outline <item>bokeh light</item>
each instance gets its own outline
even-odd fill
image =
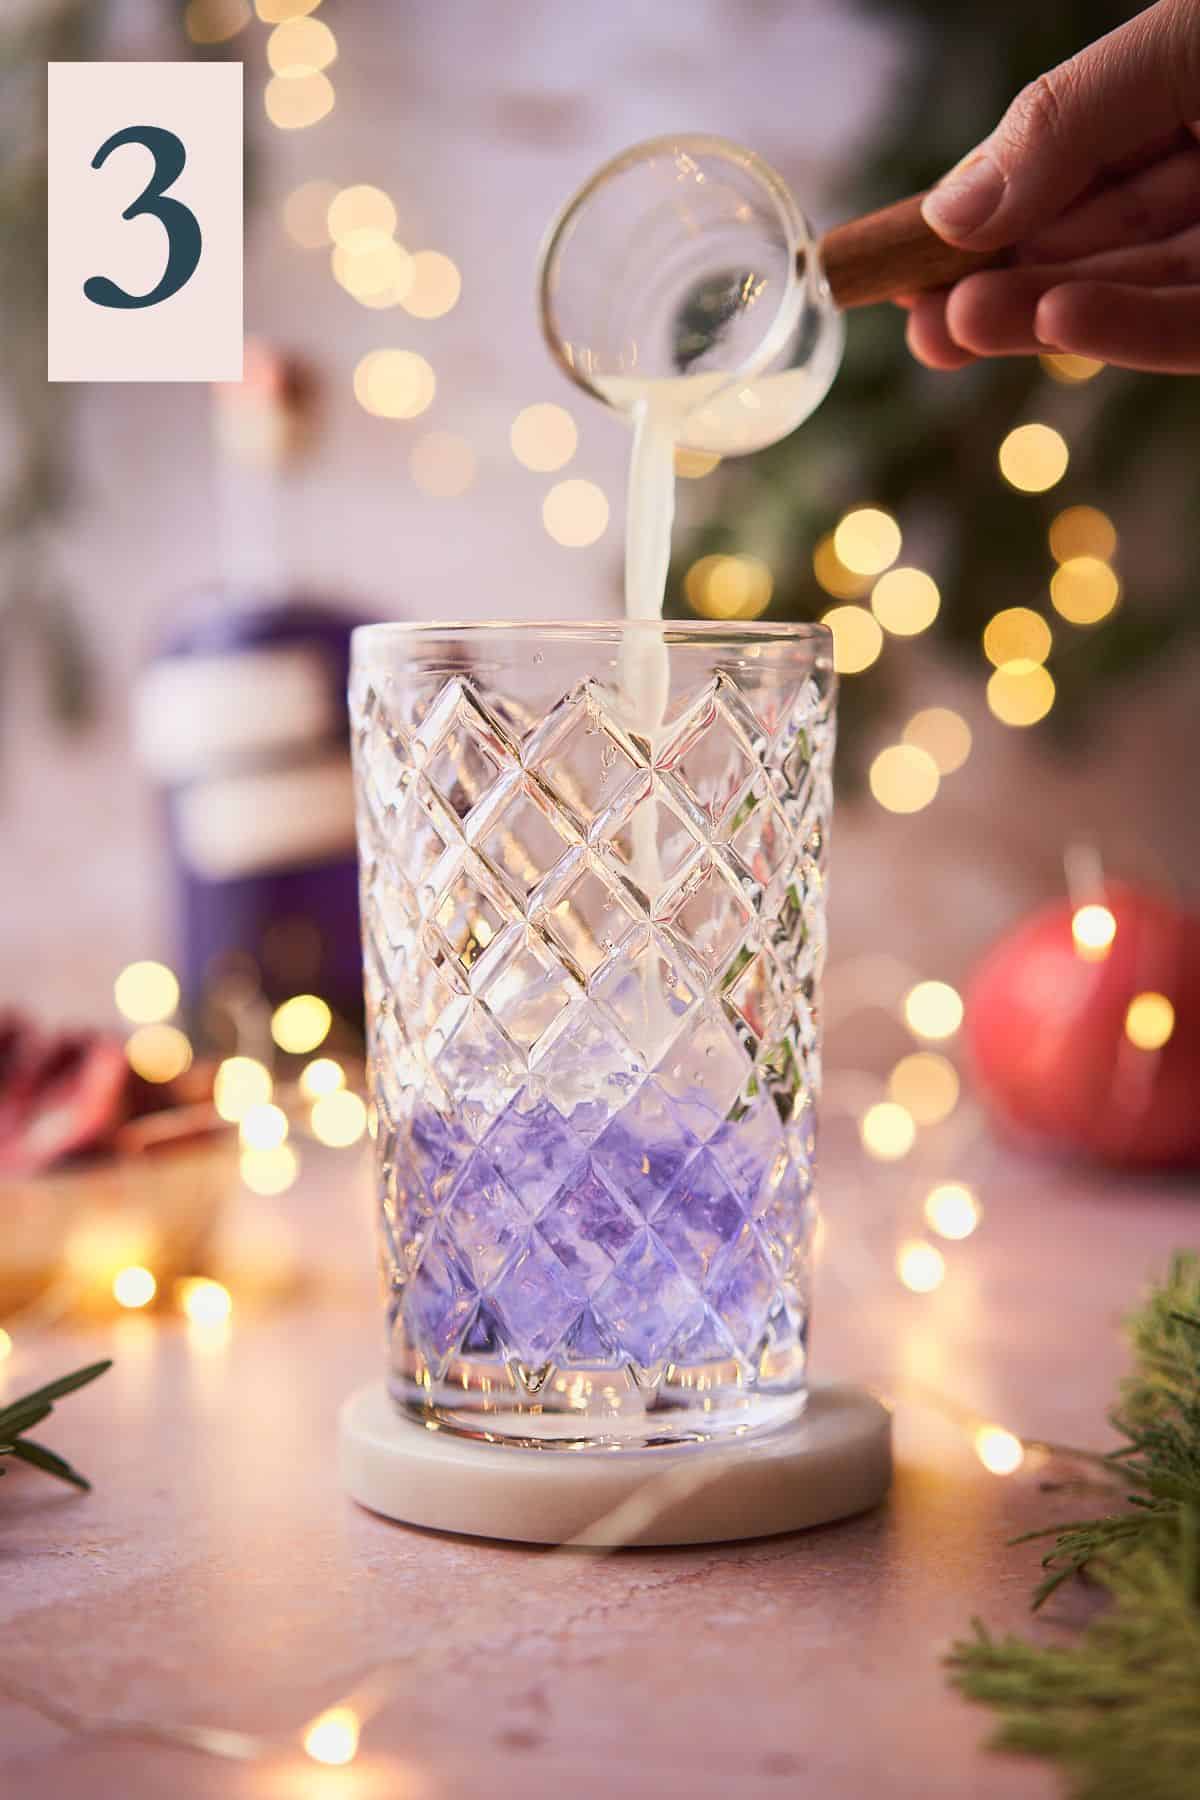
[[[288,236],[301,248],[313,250],[327,246],[330,241],[328,218],[330,205],[339,191],[333,182],[318,179],[302,183],[290,192],[284,202],[283,221]]]
[[[239,1140],[243,1147],[251,1149],[270,1150],[285,1142],[288,1136],[289,1124],[286,1113],[278,1106],[269,1102],[255,1105],[247,1109],[239,1122]]]
[[[271,1021],[271,1035],[280,1049],[290,1054],[307,1054],[318,1047],[328,1035],[332,1024],[332,1011],[324,1000],[314,994],[299,994],[285,1001],[273,1013]]]
[[[894,1067],[888,1080],[888,1093],[891,1100],[906,1109],[918,1125],[935,1125],[947,1118],[957,1104],[960,1088],[957,1071],[948,1059],[934,1052],[919,1051],[902,1058]]]
[[[186,1035],[176,1027],[164,1024],[140,1026],[125,1042],[125,1054],[130,1067],[136,1075],[153,1084],[164,1084],[176,1079],[187,1071],[193,1060],[192,1047]]]
[[[1078,625],[1096,624],[1113,612],[1120,596],[1120,581],[1111,566],[1101,558],[1093,555],[1072,556],[1062,562],[1051,578],[1050,589],[1051,602],[1057,612],[1070,623]]]
[[[965,1183],[947,1182],[934,1186],[927,1194],[924,1205],[924,1215],[929,1226],[944,1238],[957,1241],[966,1239],[977,1229],[982,1217],[982,1208],[973,1191]]]
[[[940,778],[936,762],[926,751],[909,744],[887,746],[874,758],[869,771],[869,785],[874,798],[885,810],[906,814],[921,810],[932,802],[938,792]]]
[[[924,751],[932,757],[941,775],[949,775],[961,768],[969,756],[972,743],[972,733],[966,720],[952,708],[932,707],[918,712],[908,721],[902,733],[902,741]]]
[[[268,24],[277,24],[295,18],[305,16],[315,11],[320,4],[320,0],[255,0],[255,11],[262,22]]]
[[[1017,659],[994,670],[987,684],[986,695],[990,711],[1001,723],[1018,728],[1031,727],[1045,717],[1053,705],[1056,691],[1053,679],[1044,666],[1029,659]]]
[[[415,252],[412,258],[412,280],[400,303],[410,315],[424,319],[437,319],[449,313],[457,303],[461,293],[461,274],[453,260],[442,253],[428,249]]]
[[[536,472],[553,472],[566,465],[575,453],[579,435],[573,417],[564,407],[550,403],[538,403],[526,407],[517,414],[510,429],[510,441],[514,456],[526,468]]]
[[[251,1107],[265,1103],[271,1099],[273,1086],[271,1074],[264,1064],[253,1058],[235,1055],[219,1063],[214,1079],[213,1104],[219,1116],[229,1122],[237,1124]]]
[[[397,223],[397,213],[391,197],[378,187],[368,184],[355,184],[335,191],[327,201],[325,221],[327,239],[348,249],[377,245],[392,239]]]
[[[963,1001],[954,986],[939,980],[925,980],[914,985],[907,993],[904,1000],[904,1016],[909,1029],[917,1036],[934,1041],[941,1041],[951,1037],[960,1029],[964,1015]]]
[[[831,608],[820,621],[832,631],[834,642],[834,665],[839,674],[852,674],[862,672],[876,661],[883,647],[883,632],[873,613],[860,605],[847,604]]]
[[[263,97],[264,108],[271,124],[282,130],[304,129],[317,123],[333,109],[335,98],[334,87],[323,72],[297,76],[272,76],[265,89]]]
[[[1039,355],[1039,362],[1044,371],[1057,381],[1065,385],[1078,385],[1091,379],[1106,366],[1102,361],[1073,353],[1057,352],[1046,352]]]
[[[311,1100],[344,1087],[346,1080],[345,1070],[339,1061],[329,1058],[319,1058],[306,1065],[299,1078],[299,1088],[303,1096]]]
[[[898,524],[890,515],[878,508],[867,507],[853,510],[840,521],[833,535],[833,547],[840,562],[848,571],[861,576],[877,576],[894,563],[902,548],[902,536]]]
[[[314,1761],[329,1766],[343,1766],[352,1762],[357,1752],[359,1739],[359,1722],[355,1713],[348,1707],[337,1707],[322,1713],[306,1730],[303,1741],[305,1751]]]
[[[1134,1046],[1144,1051],[1155,1051],[1162,1048],[1172,1036],[1175,1023],[1175,1009],[1169,998],[1159,992],[1147,991],[1136,995],[1128,1006],[1124,1024],[1125,1035]]]
[[[769,567],[761,558],[745,555],[714,554],[700,559],[690,567],[685,578],[685,591],[690,604],[702,616],[717,620],[752,619],[760,615],[769,604],[773,590],[773,578]]]
[[[407,252],[394,240],[370,237],[364,232],[350,244],[335,244],[331,252],[331,269],[337,283],[362,305],[377,311],[400,304],[413,279],[413,262]]]
[[[891,569],[877,580],[872,588],[870,601],[872,612],[882,627],[893,635],[913,636],[927,629],[936,618],[940,605],[940,592],[932,577],[918,568],[905,566]]]
[[[1068,447],[1062,435],[1053,428],[1041,423],[1030,423],[1015,428],[1007,434],[999,448],[998,460],[1001,473],[1011,486],[1023,492],[1043,492],[1054,486],[1066,472],[1069,460]]]
[[[455,498],[467,491],[474,480],[477,464],[474,450],[465,438],[446,431],[431,431],[418,438],[409,453],[408,464],[414,483],[422,493],[434,498]]]
[[[1091,555],[1106,561],[1111,560],[1117,549],[1118,537],[1113,521],[1100,509],[1086,505],[1077,505],[1065,509],[1056,516],[1050,526],[1048,536],[1050,550],[1056,561],[1061,563],[1078,556]]]
[[[1025,1452],[1021,1440],[1008,1430],[997,1425],[988,1424],[979,1427],[974,1434],[974,1447],[979,1460],[989,1472],[999,1476],[1006,1476],[1016,1472],[1024,1462]]]
[[[1025,660],[1039,664],[1045,661],[1052,647],[1052,634],[1049,624],[1040,614],[1029,608],[1017,606],[1003,610],[992,617],[983,631],[983,646],[986,657],[996,667],[1019,660]]]
[[[915,1122],[904,1106],[890,1100],[876,1103],[867,1109],[860,1121],[860,1138],[864,1149],[877,1161],[899,1161],[911,1151],[916,1137]]]
[[[436,379],[433,369],[425,358],[412,351],[393,349],[371,351],[359,361],[354,374],[354,389],[356,397],[365,410],[376,416],[392,419],[408,419],[421,415],[431,404],[436,394]]]
[[[828,533],[819,540],[813,553],[813,572],[818,583],[827,594],[836,599],[856,600],[868,593],[872,583],[872,577],[847,568],[838,555],[833,533]]]
[[[682,446],[677,446],[674,455],[675,474],[683,479],[701,479],[714,471],[719,465],[722,459],[719,454],[690,449]]]
[[[310,17],[296,17],[278,24],[267,39],[266,52],[268,64],[277,76],[292,79],[303,78],[322,71],[333,63],[337,56],[337,44],[333,32],[323,21]]]
[[[206,45],[225,42],[237,35],[250,21],[251,13],[247,0],[189,0],[184,13],[185,30],[191,42],[200,45]]]
[[[10,1332],[0,1326],[0,1362],[7,1360],[11,1356],[14,1346]]]
[[[132,1265],[118,1270],[112,1281],[112,1295],[121,1307],[131,1310],[142,1308],[152,1301],[157,1291],[157,1282],[152,1272],[144,1266]]]
[[[176,1282],[174,1291],[177,1302],[187,1318],[194,1324],[209,1326],[221,1324],[229,1318],[233,1309],[232,1298],[227,1288],[218,1281],[204,1277],[188,1277]]]
[[[923,1240],[908,1240],[899,1247],[896,1260],[896,1270],[902,1284],[913,1293],[924,1294],[932,1292],[940,1286],[945,1276],[945,1260],[941,1252],[933,1245]]]
[[[543,524],[549,536],[562,547],[581,548],[591,545],[603,535],[609,520],[609,503],[603,491],[593,482],[581,479],[568,479],[555,484],[546,495],[542,508]]]
[[[346,1147],[356,1142],[365,1132],[367,1124],[366,1106],[358,1095],[346,1089],[340,1089],[323,1095],[314,1102],[311,1111],[311,1128],[318,1141],[330,1147]]]
[[[1106,957],[1115,938],[1117,925],[1115,917],[1109,908],[1099,903],[1089,903],[1080,907],[1074,912],[1071,923],[1072,936],[1075,949],[1083,960],[1099,961]]]
[[[117,1008],[126,1019],[135,1024],[155,1024],[167,1019],[177,1010],[180,997],[179,983],[173,972],[164,964],[154,961],[138,961],[124,968],[114,981],[114,997]]]
[[[270,1149],[243,1149],[240,1159],[240,1175],[245,1186],[258,1195],[267,1197],[281,1194],[293,1185],[299,1173],[299,1158],[291,1143],[285,1143]]]

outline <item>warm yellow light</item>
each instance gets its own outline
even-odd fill
[[[965,719],[951,708],[932,707],[913,715],[903,730],[902,741],[924,751],[932,757],[941,775],[948,775],[958,770],[968,758],[972,743],[971,730]]]
[[[571,414],[563,407],[550,403],[539,403],[525,407],[515,418],[510,429],[510,441],[514,456],[525,468],[538,472],[556,471],[570,461],[577,448],[578,432]]]
[[[902,545],[902,537],[898,524],[889,514],[877,508],[866,507],[854,510],[844,516],[833,533],[833,547],[838,558],[845,568],[856,574],[870,576],[879,575],[896,560]]]
[[[773,577],[767,564],[755,556],[715,554],[700,559],[690,567],[685,578],[685,591],[691,605],[701,615],[715,619],[751,619],[760,615],[769,603],[773,589]]]
[[[1108,561],[1115,554],[1118,540],[1116,530],[1110,518],[1098,508],[1084,505],[1077,505],[1066,509],[1056,516],[1049,529],[1049,546],[1056,561],[1062,563],[1074,557],[1090,555]]]
[[[988,623],[983,632],[983,648],[988,660],[996,667],[1019,660],[1040,664],[1046,660],[1052,646],[1052,634],[1048,623],[1040,614],[1026,607],[1012,607],[997,613]]]
[[[944,1238],[957,1241],[967,1238],[978,1228],[982,1215],[982,1208],[972,1190],[963,1183],[940,1183],[929,1191],[924,1204],[924,1215],[931,1228]]]
[[[1005,1428],[995,1425],[982,1425],[974,1433],[974,1447],[979,1460],[988,1471],[999,1476],[1006,1476],[1017,1471],[1024,1461],[1025,1453],[1021,1440]]]
[[[270,1073],[262,1063],[251,1057],[234,1056],[219,1063],[214,1080],[213,1104],[220,1117],[236,1124],[251,1107],[267,1102],[271,1099],[273,1083]]]
[[[284,203],[283,218],[285,230],[294,243],[305,249],[317,249],[329,244],[328,216],[329,206],[338,193],[335,183],[323,180],[313,180],[301,184],[290,192]]]
[[[940,783],[937,765],[928,752],[907,743],[887,747],[874,758],[869,771],[869,784],[875,800],[887,810],[898,813],[913,813],[929,805],[936,796]]]
[[[193,1059],[192,1046],[184,1033],[170,1024],[142,1025],[125,1042],[125,1055],[133,1071],[144,1080],[157,1085],[173,1081],[187,1071]]]
[[[598,540],[607,527],[609,516],[609,503],[602,490],[593,482],[580,479],[568,479],[555,484],[543,500],[542,516],[545,529],[553,540],[564,547],[586,547]]]
[[[332,1147],[346,1147],[356,1142],[366,1130],[367,1120],[366,1106],[359,1096],[348,1090],[340,1089],[321,1096],[314,1102],[311,1112],[311,1125],[314,1136],[325,1145]]]
[[[1106,366],[1102,361],[1077,354],[1060,352],[1052,353],[1048,352],[1039,355],[1039,362],[1044,371],[1057,381],[1065,385],[1078,385],[1092,378]]]
[[[320,20],[308,17],[295,17],[276,26],[267,40],[266,51],[268,64],[277,76],[293,79],[312,75],[328,67],[337,58],[337,44],[333,32]]]
[[[395,419],[406,419],[418,416],[430,406],[436,393],[436,379],[433,369],[425,358],[412,351],[388,349],[370,352],[359,361],[354,374],[354,392],[365,410],[377,416]]]
[[[236,35],[250,21],[251,13],[246,0],[189,0],[184,16],[185,27],[188,37],[193,43],[204,45],[227,41]]]
[[[722,459],[720,455],[679,446],[674,453],[675,474],[684,479],[701,479],[711,473],[720,463]]]
[[[1168,997],[1158,992],[1148,991],[1139,994],[1130,1002],[1125,1019],[1125,1033],[1130,1042],[1140,1049],[1153,1052],[1163,1047],[1172,1036],[1175,1022],[1175,1009]]]
[[[251,1107],[244,1113],[239,1123],[239,1141],[245,1149],[270,1150],[284,1143],[288,1136],[289,1124],[287,1116],[279,1106],[269,1103],[262,1103]]]
[[[900,1160],[909,1153],[915,1141],[916,1129],[913,1118],[903,1106],[891,1101],[883,1101],[870,1106],[860,1120],[860,1137],[864,1148],[873,1158],[883,1161]]]
[[[334,88],[325,73],[317,72],[295,76],[272,76],[264,91],[263,99],[265,111],[271,124],[282,130],[302,129],[317,123],[331,111],[335,102]]]
[[[959,1078],[953,1064],[946,1058],[935,1052],[914,1052],[901,1059],[894,1067],[889,1078],[888,1089],[890,1099],[907,1109],[918,1125],[935,1125],[947,1118],[957,1104],[960,1088]]]
[[[1044,718],[1054,704],[1055,684],[1049,672],[1040,664],[1028,659],[1017,659],[994,670],[987,684],[986,696],[989,709],[1000,722],[1013,727],[1029,727]]]
[[[871,585],[871,577],[847,568],[838,555],[833,533],[828,533],[819,540],[813,553],[813,572],[820,586],[834,599],[857,600],[867,593]]]
[[[354,1712],[348,1707],[336,1707],[322,1714],[311,1724],[305,1733],[303,1742],[306,1752],[314,1761],[331,1766],[342,1766],[351,1762],[357,1753],[359,1738],[359,1722]]]
[[[450,432],[432,430],[419,438],[409,453],[408,464],[415,485],[428,496],[438,498],[455,498],[466,492],[473,482],[476,470],[475,452],[467,440]]]
[[[1096,555],[1083,555],[1067,558],[1051,577],[1050,590],[1051,602],[1058,613],[1071,624],[1088,625],[1098,623],[1113,611],[1120,596],[1120,581],[1110,565]]]
[[[362,248],[386,242],[392,238],[397,224],[397,215],[394,203],[384,191],[369,184],[356,184],[335,191],[327,203],[325,221],[327,239],[348,249]]]
[[[953,1036],[961,1026],[964,1014],[963,1002],[957,990],[949,984],[938,980],[926,980],[913,985],[904,998],[904,1016],[909,1029],[917,1036],[931,1040],[943,1040]]]
[[[255,9],[259,18],[263,23],[276,24],[295,18],[304,16],[316,10],[321,0],[255,0]]]
[[[188,1277],[175,1283],[175,1295],[180,1308],[191,1322],[200,1325],[214,1325],[222,1323],[230,1317],[233,1305],[231,1295],[225,1286],[214,1280],[202,1277]]]
[[[846,604],[832,608],[823,615],[822,622],[833,632],[835,669],[843,675],[862,672],[877,660],[883,645],[883,632],[873,614],[860,605]]]
[[[10,1358],[14,1347],[12,1337],[6,1329],[0,1327],[0,1362]]]
[[[1114,914],[1103,904],[1091,903],[1080,907],[1073,914],[1071,926],[1075,949],[1083,960],[1104,960],[1116,936],[1117,924]]]
[[[457,303],[461,292],[461,275],[452,258],[433,250],[420,250],[413,255],[413,280],[402,301],[404,308],[413,316],[424,319],[439,318],[450,312]]]
[[[909,636],[918,634],[932,625],[940,606],[940,594],[936,583],[926,572],[914,567],[896,567],[882,575],[875,583],[871,593],[871,609],[881,626],[894,635]]]
[[[303,1096],[311,1100],[344,1087],[346,1078],[344,1069],[338,1061],[328,1058],[320,1058],[308,1063],[299,1078],[299,1087]]]
[[[307,1054],[319,1046],[327,1037],[332,1025],[332,1013],[327,1003],[316,995],[302,993],[287,1000],[276,1009],[271,1020],[271,1034],[278,1047],[289,1054]]]
[[[164,964],[153,961],[139,961],[126,966],[114,981],[114,996],[117,1008],[127,1020],[136,1024],[155,1024],[167,1019],[177,1010],[180,997],[179,983],[173,972]]]
[[[945,1275],[945,1261],[943,1255],[934,1245],[922,1240],[909,1240],[900,1246],[896,1261],[897,1273],[902,1284],[912,1292],[922,1294],[931,1292],[941,1285]]]
[[[135,1265],[120,1269],[113,1278],[112,1287],[113,1295],[119,1305],[130,1310],[146,1306],[154,1297],[157,1290],[157,1282],[150,1270],[141,1266]]]
[[[1016,428],[1008,433],[999,447],[998,460],[1002,476],[1016,489],[1026,492],[1043,492],[1055,485],[1066,472],[1069,456],[1067,444],[1059,432],[1045,424],[1031,423]]]
[[[240,1159],[240,1172],[243,1183],[253,1192],[262,1196],[276,1196],[291,1187],[299,1172],[299,1159],[291,1144],[285,1143],[270,1149],[243,1149]]]
[[[335,244],[331,252],[331,269],[337,283],[363,305],[377,310],[399,304],[411,284],[413,277],[413,260],[403,248],[392,239],[370,238],[363,232],[350,244]]]

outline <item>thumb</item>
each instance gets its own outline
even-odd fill
[[[927,194],[921,209],[928,225],[948,242],[981,251],[992,251],[1026,238],[1047,225],[1106,168],[1164,138],[1200,114],[1200,7],[1195,0],[1163,0],[1026,87],[1015,99],[992,134]]]

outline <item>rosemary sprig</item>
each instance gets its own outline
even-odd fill
[[[90,1482],[55,1452],[27,1438],[24,1434],[51,1415],[55,1402],[100,1376],[111,1367],[111,1359],[104,1359],[55,1380],[0,1409],[0,1458],[11,1456],[86,1491],[90,1489]],[[0,1475],[5,1472],[0,1463]]]

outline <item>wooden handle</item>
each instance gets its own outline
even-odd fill
[[[818,248],[834,299],[841,308],[854,308],[945,285],[994,260],[991,256],[952,247],[937,236],[923,220],[920,209],[922,193],[827,231]]]

